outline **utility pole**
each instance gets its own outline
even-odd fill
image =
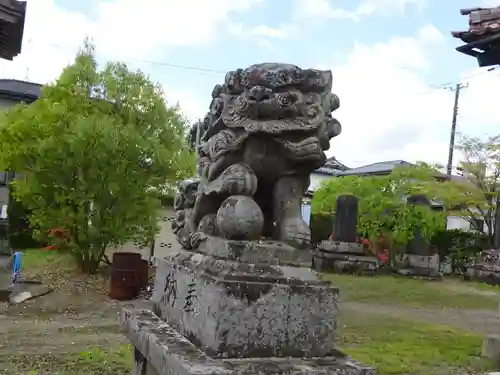
[[[494,249],[500,249],[500,192],[498,189],[497,191],[496,208],[495,212],[494,225]]]
[[[460,92],[461,89],[469,86],[467,84],[458,83],[455,87],[450,90],[455,91],[455,95],[453,113],[451,130],[450,139],[448,159],[447,170],[447,175],[451,175],[452,171],[453,159],[453,155],[455,143],[456,126],[458,114],[458,108]]]

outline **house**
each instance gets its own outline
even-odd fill
[[[40,95],[42,85],[35,83],[10,79],[0,79],[0,110],[4,110],[20,103],[31,103],[38,99]],[[6,214],[6,206],[8,203],[8,184],[14,177],[14,173],[0,172],[0,218],[4,218]]]
[[[0,0],[0,58],[4,59],[11,60],[21,52],[22,42],[23,38],[26,13],[26,1],[8,0]]]
[[[313,193],[311,192],[315,191],[321,182],[333,176],[336,176],[342,173],[350,170],[350,168],[346,166],[339,161],[334,157],[329,157],[324,166],[312,172],[310,176],[310,183],[307,191]]]
[[[403,166],[410,166],[414,164],[401,160],[386,161],[374,163],[356,168],[349,168],[344,165],[334,158],[330,158],[331,162],[328,168],[328,161],[325,167],[314,171],[311,175],[311,183],[304,198],[302,206],[302,210],[303,218],[310,214],[310,203],[312,199],[313,192],[318,188],[320,182],[332,177],[353,176],[381,176],[390,174],[395,168]],[[473,229],[468,221],[461,217],[457,216],[447,216],[447,229],[459,229],[468,231]],[[450,176],[437,172],[436,178],[439,180],[449,180]],[[431,202],[432,207],[436,209],[443,208],[438,202]],[[452,176],[451,179],[463,179],[463,176]]]

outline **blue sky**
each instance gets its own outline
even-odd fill
[[[340,96],[341,102],[338,117],[343,125],[343,133],[331,142],[330,153],[352,166],[383,160],[398,159],[446,162],[453,93],[445,88],[428,89],[444,83],[454,84],[465,77],[470,85],[462,95],[459,130],[465,134],[488,135],[500,128],[498,105],[484,93],[499,87],[500,80],[496,72],[478,73],[476,61],[453,50],[460,43],[451,37],[450,31],[467,29],[467,18],[459,14],[460,8],[483,5],[465,0],[275,0],[180,0],[91,0],[87,1],[61,0],[28,0],[28,15],[23,53],[13,63],[1,62],[0,69],[5,79],[9,77],[44,82],[54,79],[71,59],[86,34],[94,38],[100,61],[121,60],[148,73],[152,79],[161,82],[171,103],[179,102],[189,120],[203,115],[209,103],[212,87],[223,80],[226,71],[261,62],[288,62],[307,68],[332,69],[335,78],[333,91]],[[201,70],[174,67],[169,65],[193,67]]]

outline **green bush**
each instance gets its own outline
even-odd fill
[[[451,230],[444,230],[437,233],[431,240],[431,245],[436,246],[438,250],[441,261],[447,259],[451,262],[453,270],[460,270],[464,271],[468,262],[473,258],[477,256],[479,252],[490,248],[490,244],[489,237],[485,234],[477,232],[468,232],[457,229]]]
[[[311,239],[313,244],[319,243],[324,240],[328,240],[333,230],[334,220],[334,215],[316,214],[312,214],[310,219]]]
[[[485,250],[489,248],[489,239],[487,235],[477,232],[468,232],[457,229],[453,229],[451,230],[444,230],[440,231],[433,236],[431,240],[431,244],[437,247],[441,258],[443,258],[458,250],[467,251],[470,255],[474,255],[481,251]]]
[[[41,244],[33,238],[33,231],[29,223],[29,210],[13,196],[14,184],[9,184],[9,198],[7,210],[8,220],[8,235],[9,245],[11,249],[24,249],[41,247],[44,245]]]

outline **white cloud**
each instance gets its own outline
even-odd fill
[[[313,19],[316,21],[328,19],[347,19],[358,22],[363,18],[377,13],[384,14],[392,14],[395,12],[404,12],[405,8],[410,5],[416,6],[418,9],[422,9],[426,6],[427,0],[362,0],[353,10],[335,7],[330,0],[295,0],[294,9],[295,18],[300,19]]]
[[[12,62],[0,61],[0,69],[3,77],[28,78],[33,81],[46,82],[57,77],[63,67],[70,62],[85,36],[92,36],[99,54],[112,59],[123,59],[132,58],[146,60],[165,53],[166,49],[180,46],[205,45],[217,38],[219,30],[228,26],[230,17],[233,13],[245,11],[264,0],[214,0],[209,2],[202,0],[169,1],[165,0],[144,0],[140,2],[133,0],[105,0],[93,2],[94,18],[81,13],[68,11],[58,6],[54,0],[30,0],[28,6],[22,54]]]
[[[333,91],[339,95],[342,104],[336,115],[343,126],[342,134],[332,140],[329,153],[349,165],[360,165],[378,161],[400,159],[411,161],[421,160],[445,164],[447,160],[454,94],[451,90],[443,89],[432,90],[421,78],[423,73],[432,67],[430,59],[434,47],[441,48],[439,44],[442,40],[438,31],[432,26],[428,25],[419,30],[414,38],[401,38],[395,37],[386,42],[373,45],[356,44],[343,65],[332,67],[334,78]],[[471,135],[493,134],[500,133],[500,109],[491,94],[500,86],[500,77],[496,72],[478,73],[466,80],[471,84],[462,91],[457,131]]]
[[[100,2],[96,11],[98,16],[95,22],[95,28],[94,32],[97,45],[113,56],[135,56],[139,58],[155,56],[170,47],[174,47],[190,45],[203,45],[212,41],[218,36],[221,27],[227,23],[231,14],[247,10],[252,6],[262,2],[262,0],[214,0],[210,1],[198,0],[167,1],[163,0],[109,0]]]
[[[81,13],[69,11],[57,5],[55,0],[30,0],[28,3],[22,53],[12,61],[0,60],[0,70],[2,78],[12,78],[42,83],[48,82],[58,77],[64,67],[72,62],[77,51],[86,35],[92,37],[95,43],[98,55],[108,59],[126,59],[152,60],[169,48],[181,46],[206,45],[218,37],[222,28],[230,27],[230,17],[233,13],[246,11],[252,6],[258,5],[264,0],[214,0],[209,2],[202,0],[169,1],[165,0],[144,0],[140,2],[133,0],[109,0],[93,1],[92,5],[94,17]],[[185,93],[165,87],[166,95],[172,104],[179,102],[187,118],[191,120],[199,117],[202,107]],[[261,27],[255,31],[262,34],[271,31]]]
[[[425,42],[441,42],[445,40],[445,39],[444,35],[433,25],[429,24],[420,29],[418,32],[418,37],[420,41]]]
[[[196,96],[191,92],[165,89],[165,99],[169,105],[173,105],[177,104],[181,107],[182,112],[189,122],[192,123],[204,117],[208,111],[208,105],[209,101],[202,101]],[[207,98],[209,98],[208,93]]]
[[[387,41],[370,45],[355,43],[343,64],[334,66],[327,61],[319,61],[313,66],[331,68],[334,74],[334,92],[340,96],[341,106],[336,114],[343,126],[343,133],[333,140],[330,153],[349,165],[360,165],[382,160],[403,159],[410,161],[421,160],[446,163],[454,93],[447,90],[430,90],[421,77],[432,68],[432,48],[449,48],[440,44],[445,38],[433,25],[426,25],[416,32],[414,37],[395,37]],[[232,12],[242,11],[263,0],[215,0],[211,2],[188,0],[170,6],[168,1],[150,0],[140,6],[147,8],[155,6],[156,11],[146,17],[132,0],[118,0],[96,3],[96,16],[94,20],[82,14],[65,10],[57,6],[54,0],[31,0],[28,5],[28,15],[25,32],[23,53],[12,62],[0,61],[1,78],[19,78],[44,83],[57,77],[65,65],[70,62],[86,34],[94,35],[98,51],[104,51],[113,58],[151,59],[157,52],[173,46],[204,44],[218,37],[217,31],[222,27],[261,37],[260,44],[284,38],[297,30],[290,26],[282,25],[274,28],[259,26],[246,30],[245,26],[232,23],[230,17]],[[470,84],[461,94],[458,131],[468,134],[496,134],[500,128],[500,108],[492,94],[500,85],[500,77],[496,71],[477,75],[467,80]],[[200,93],[172,87],[165,87],[166,96],[171,104],[178,102],[187,118],[192,122],[206,113],[210,92]],[[364,14],[379,11],[380,7],[392,5],[394,10],[402,9],[409,1],[379,1],[365,1]],[[315,12],[326,14],[331,9],[325,0],[308,0],[309,17]],[[52,43],[70,48],[59,48]]]
[[[241,23],[234,23],[229,25],[227,30],[231,35],[255,44],[260,48],[269,49],[273,47],[273,41],[281,41],[287,39],[297,38],[299,29],[298,25],[292,24],[282,24],[276,27],[272,27],[267,25],[262,24],[250,27]]]

